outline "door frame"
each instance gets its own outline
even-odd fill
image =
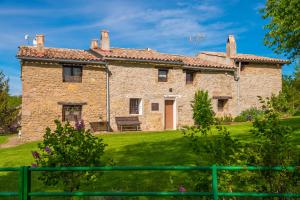
[[[166,96],[164,97],[163,112],[163,120],[164,128],[166,131],[165,122],[165,101],[168,100],[172,100],[173,102],[173,130],[176,130],[177,126],[177,107],[176,96]]]

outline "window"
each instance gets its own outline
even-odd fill
[[[63,82],[82,82],[82,66],[63,66]]]
[[[168,70],[166,69],[159,69],[158,72],[158,82],[167,82],[167,80]]]
[[[141,114],[142,112],[142,106],[141,99],[137,98],[131,98],[129,104],[129,113],[132,114]]]
[[[224,110],[225,105],[227,101],[226,99],[218,99],[218,111],[221,112]]]
[[[72,121],[81,120],[82,106],[83,105],[63,105],[63,111],[62,109],[63,115],[62,120],[65,121]]]
[[[151,106],[151,110],[154,111],[159,111],[159,103],[152,103]]]
[[[186,71],[186,84],[192,84],[193,83],[193,79],[194,73],[190,71]]]

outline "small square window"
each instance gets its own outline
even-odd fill
[[[142,112],[142,106],[141,99],[137,98],[131,98],[129,104],[129,114],[141,114]]]
[[[186,71],[186,84],[192,84],[193,83],[194,73],[190,71]]]
[[[62,121],[72,121],[81,120],[82,109],[82,105],[63,105],[62,112],[63,116],[62,114]]]
[[[159,111],[159,103],[152,103],[151,106],[151,110],[154,111]]]
[[[158,82],[167,82],[168,70],[166,69],[159,69],[158,72]]]
[[[65,65],[67,66],[63,66],[63,82],[82,82],[82,66],[73,66]]]

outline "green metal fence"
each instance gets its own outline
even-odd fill
[[[243,167],[241,166],[218,166],[214,165],[212,166],[116,166],[94,167],[40,167],[34,168],[26,166],[13,168],[9,167],[4,168],[0,168],[0,171],[12,171],[19,172],[18,192],[6,192],[0,191],[0,197],[9,196],[18,196],[20,200],[30,200],[31,197],[78,196],[210,196],[213,200],[218,200],[218,197],[284,197],[293,198],[300,197],[300,193],[266,193],[244,192],[218,192],[218,178],[217,174],[218,170],[236,171],[240,170],[259,171],[267,170],[278,171],[290,171],[299,170],[300,168],[291,166],[287,167],[278,166],[274,167],[252,166]],[[34,171],[151,171],[163,171],[170,170],[179,171],[204,171],[211,170],[212,176],[212,192],[31,192],[31,172]]]

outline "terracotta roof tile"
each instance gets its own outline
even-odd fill
[[[190,66],[200,67],[217,68],[235,68],[235,66],[234,65],[222,64],[214,62],[201,59],[196,57],[192,57],[184,56],[182,59],[185,65]]]
[[[290,63],[290,61],[281,59],[278,59],[266,57],[254,55],[248,54],[236,54],[238,55],[231,57],[234,59],[238,61],[243,61],[256,62],[271,63],[286,64]]]
[[[17,55],[19,57],[38,58],[51,59],[55,60],[56,59],[65,59],[69,60],[88,61],[104,61],[100,58],[94,55],[90,52],[85,50],[74,49],[60,48],[55,48],[43,47],[40,51],[37,47],[31,46],[20,46]]]
[[[233,59],[238,61],[255,62],[260,62],[264,63],[287,64],[291,62],[287,60],[273,58],[261,56],[250,54],[237,54],[237,55],[230,57]],[[216,56],[222,57],[226,57],[226,53],[224,52],[214,52],[205,51],[201,52],[197,55],[202,54]]]
[[[132,59],[149,60],[166,61],[181,62],[181,61],[177,56],[170,54],[163,54],[157,51],[150,49],[139,49],[121,48],[112,48],[108,51],[106,50],[96,49],[92,49],[96,52],[104,57],[111,58],[121,58]]]
[[[195,57],[186,56],[171,54],[160,53],[160,52],[150,49],[142,49],[112,48],[111,50],[107,51],[106,51],[99,49],[94,49],[95,52],[99,54],[105,58],[118,58],[131,59],[152,60],[165,61],[176,62],[180,64],[190,66],[197,67],[225,68],[234,68],[234,66],[230,66],[226,64],[219,64],[214,62],[208,61]]]

